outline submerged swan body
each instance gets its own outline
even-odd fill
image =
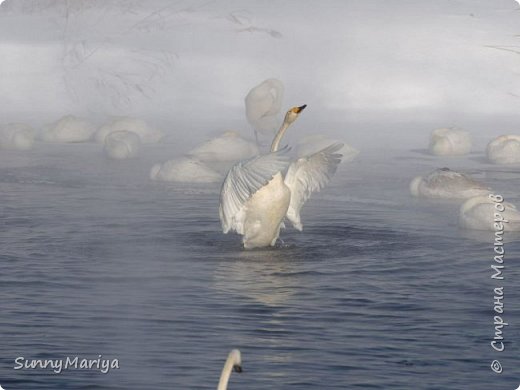
[[[238,373],[242,373],[242,367],[241,352],[237,349],[233,349],[228,355],[227,359],[221,373],[217,390],[227,390],[229,380],[232,370]]]
[[[506,202],[498,195],[490,195],[486,196],[481,196],[468,199],[460,208],[459,219],[459,223],[461,227],[469,229],[495,231],[497,230],[497,222],[501,223],[504,231],[520,231],[520,213],[513,204]],[[498,230],[501,230],[500,225]]]
[[[220,136],[205,142],[190,151],[188,154],[189,155],[203,162],[234,162],[250,158],[260,153],[259,152],[257,145],[241,137],[239,133],[234,131],[228,131]]]
[[[140,137],[135,133],[128,131],[116,131],[106,135],[104,143],[104,152],[109,158],[116,159],[126,159],[135,157],[137,154],[141,144]]]
[[[419,176],[414,178],[410,184],[410,191],[413,196],[431,198],[458,199],[465,199],[481,195],[485,195],[490,192],[489,188],[465,174],[454,171],[447,168],[441,168],[434,171],[425,176]]]
[[[138,135],[142,143],[147,144],[159,142],[164,136],[163,132],[151,126],[144,120],[130,117],[118,117],[111,122],[102,126],[102,127],[97,130],[94,137],[96,142],[104,145],[105,137],[111,133],[117,131],[129,131]]]
[[[281,108],[283,99],[284,89],[283,83],[279,80],[272,78],[264,81],[250,90],[245,99],[246,115],[248,121],[255,131],[255,134],[258,138],[258,133],[270,136],[276,131],[279,121],[279,115]]]
[[[441,156],[442,155],[464,155],[470,152],[472,144],[469,132],[457,129],[441,128],[433,131],[431,135],[429,149],[432,154]]]
[[[90,141],[95,131],[94,125],[87,121],[68,114],[53,124],[48,126],[41,132],[40,137],[43,141],[51,143],[77,143]]]
[[[487,154],[488,160],[496,164],[520,164],[520,135],[503,135],[498,137],[489,143],[486,150]]]
[[[24,150],[28,150],[32,149],[34,141],[34,133],[33,129],[29,126],[21,123],[10,123],[5,125],[0,128],[0,149]]]
[[[289,219],[297,230],[303,230],[299,212],[313,191],[318,191],[326,185],[335,172],[341,160],[341,154],[337,153],[343,144],[334,143],[314,153],[300,158],[292,162],[287,154],[288,148],[278,149],[280,141],[288,127],[295,121],[306,105],[288,110],[281,127],[273,141],[270,153],[237,163],[228,173],[221,189],[219,214],[224,234],[234,230],[243,237],[242,242],[246,249],[260,247],[273,246],[276,242],[285,217]]]
[[[201,161],[187,157],[167,161],[161,164],[157,164],[153,166],[150,172],[150,178],[153,180],[174,182],[197,183],[206,183],[217,182],[221,180],[222,176]]]

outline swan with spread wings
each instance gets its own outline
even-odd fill
[[[288,127],[295,121],[307,105],[302,106],[291,108],[286,114],[283,122],[272,143],[270,153],[261,155],[239,162],[230,169],[223,183],[220,196],[220,207],[219,212],[224,234],[233,231],[243,236],[243,244],[246,249],[261,247],[274,246],[278,238],[285,216],[297,230],[302,230],[300,211],[303,205],[309,198],[312,192],[318,191],[326,185],[335,172],[343,156],[337,152],[344,146],[340,143],[334,143],[317,152],[299,158],[292,162],[287,147],[279,149],[280,142]]]

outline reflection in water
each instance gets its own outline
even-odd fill
[[[228,293],[249,298],[268,306],[278,306],[286,304],[295,293],[296,288],[301,285],[301,276],[298,271],[298,262],[294,261],[294,251],[290,248],[275,248],[264,250],[243,251],[236,252],[237,261],[226,261],[219,263],[214,273],[215,289]]]
[[[213,275],[215,289],[226,297],[228,301],[241,302],[241,308],[236,314],[237,328],[250,317],[249,327],[242,332],[237,332],[234,342],[246,351],[255,352],[248,356],[252,369],[259,368],[256,374],[259,383],[273,384],[292,376],[291,370],[298,365],[297,351],[302,341],[301,329],[308,319],[314,303],[301,300],[305,289],[314,287],[308,278],[312,273],[309,268],[307,256],[300,248],[282,245],[274,248],[247,251],[240,249],[229,254],[231,259],[219,262],[215,267]]]

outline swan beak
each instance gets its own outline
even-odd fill
[[[243,371],[241,366],[239,365],[234,365],[233,368],[235,372],[240,373]]]
[[[299,113],[305,109],[307,105],[305,104],[301,106],[296,108],[296,113]]]

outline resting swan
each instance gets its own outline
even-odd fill
[[[342,154],[342,163],[351,162],[358,156],[360,152],[356,149],[344,142],[330,138],[324,135],[320,134],[313,135],[304,136],[301,141],[297,143],[296,149],[296,153],[298,157],[302,157],[316,152],[334,143],[342,143],[343,146],[338,152]]]
[[[489,188],[465,174],[450,170],[449,168],[441,168],[434,171],[423,177],[419,176],[415,177],[410,184],[410,191],[413,196],[431,198],[458,199],[464,199],[476,196],[489,194]]]
[[[112,159],[125,159],[132,158],[136,156],[140,147],[141,143],[140,137],[136,134],[130,131],[122,130],[124,131],[116,131],[112,132],[105,137],[104,144],[104,151],[107,156]]]
[[[520,163],[520,135],[503,135],[498,137],[489,143],[486,150],[488,159],[493,163],[498,164],[516,164]]]
[[[72,143],[89,142],[91,139],[95,131],[94,125],[83,119],[71,115],[67,115],[51,125],[48,126],[42,130],[40,137],[44,142],[55,143]]]
[[[218,172],[214,170],[204,163],[198,160],[188,157],[184,157],[167,161],[161,164],[161,163],[156,164],[151,168],[150,177],[153,180],[171,182],[200,183],[206,183],[219,182],[222,177]]]
[[[94,136],[94,139],[97,143],[104,144],[105,138],[111,133],[117,131],[130,131],[138,135],[142,143],[145,144],[157,143],[164,137],[164,133],[162,131],[151,126],[145,121],[141,119],[129,117],[118,117],[113,119],[110,123],[104,125],[98,129]]]
[[[21,123],[10,123],[5,125],[0,128],[0,149],[28,150],[32,149],[34,141],[34,133],[33,129],[29,126]]]
[[[459,224],[463,227],[468,229],[496,231],[497,230],[512,231],[520,231],[520,213],[514,205],[508,202],[504,202],[502,197],[498,195],[490,195],[486,196],[481,196],[468,199],[460,208],[459,219]],[[500,223],[500,225],[495,224]]]
[[[188,155],[203,162],[234,162],[253,157],[259,153],[257,145],[241,137],[239,133],[235,131],[227,131],[220,136],[207,141],[199,145],[190,151]]]
[[[241,352],[237,349],[233,349],[229,354],[222,371],[221,374],[217,390],[227,390],[227,387],[232,370],[233,371],[240,373],[242,372]]]
[[[463,130],[446,128],[441,128],[433,131],[431,136],[429,149],[432,154],[440,156],[443,155],[464,155],[470,152],[472,144],[470,136],[468,132]]]
[[[296,229],[301,230],[300,209],[313,192],[323,188],[335,172],[341,160],[341,154],[336,153],[343,144],[333,144],[315,153],[298,159],[292,163],[287,153],[288,148],[279,149],[280,142],[286,130],[297,118],[306,105],[290,109],[272,143],[270,153],[239,162],[228,173],[221,188],[219,213],[224,234],[234,230],[243,236],[243,244],[246,249],[258,247],[272,246],[276,243],[284,217],[288,218]]]

